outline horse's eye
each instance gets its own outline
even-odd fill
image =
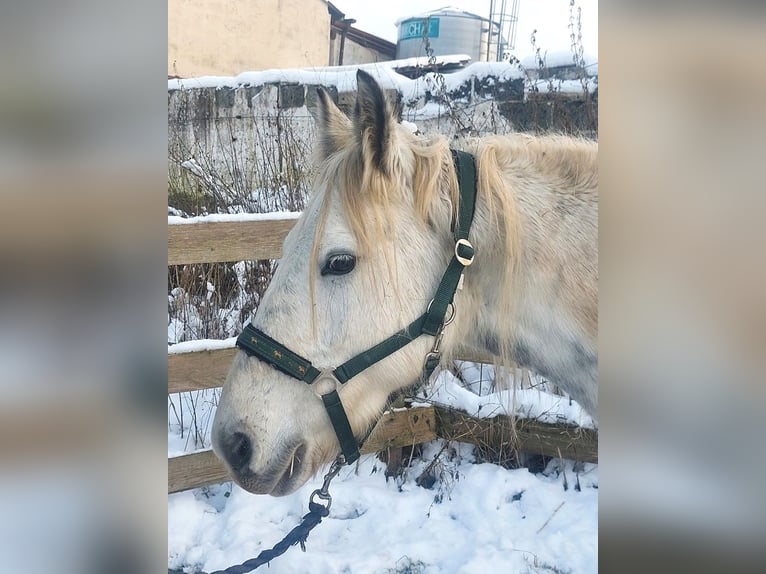
[[[328,257],[321,271],[321,275],[343,275],[349,273],[354,269],[356,262],[356,258],[354,255],[343,253],[345,254],[333,254]]]

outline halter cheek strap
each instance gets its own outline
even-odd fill
[[[358,374],[392,354],[422,335],[430,335],[435,337],[433,349],[426,357],[424,368],[425,379],[429,377],[440,361],[439,347],[445,326],[454,318],[454,311],[448,316],[456,291],[460,288],[464,270],[473,262],[474,249],[468,238],[475,210],[476,192],[476,169],[474,157],[466,152],[451,150],[459,184],[460,209],[456,219],[454,232],[455,244],[453,256],[425,313],[401,330],[374,346],[358,354],[334,369],[320,370],[309,361],[297,354],[249,323],[235,342],[239,348],[289,376],[313,386],[316,394],[321,398],[337,436],[345,462],[349,465],[359,458],[359,448],[337,390],[343,384]]]

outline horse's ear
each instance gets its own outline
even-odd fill
[[[373,165],[384,173],[388,173],[388,166],[391,142],[394,125],[394,121],[389,104],[380,87],[370,74],[360,69],[357,72],[357,82],[358,90],[353,119],[355,132],[360,139],[365,161],[371,161]]]
[[[340,111],[333,101],[331,97],[322,87],[317,87],[317,106],[310,111],[319,125],[318,144],[321,159],[325,159],[340,149],[348,140],[351,134],[351,123],[347,116]]]

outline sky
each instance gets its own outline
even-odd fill
[[[346,17],[357,19],[354,27],[381,37],[393,42],[397,41],[397,29],[395,23],[398,19],[448,6],[452,6],[481,15],[489,15],[490,0],[385,0],[381,1],[359,0],[333,0],[333,4],[346,13]],[[533,29],[537,30],[537,44],[543,51],[554,52],[570,50],[569,9],[570,0],[518,0],[519,6],[514,55],[521,59],[532,54],[530,39]],[[582,33],[585,52],[589,54],[596,54],[598,50],[598,0],[576,0],[576,6],[582,7]],[[513,0],[508,0],[507,4],[510,10]]]

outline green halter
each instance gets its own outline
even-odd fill
[[[425,357],[424,368],[426,381],[437,366],[441,356],[439,349],[445,326],[454,318],[454,311],[448,316],[456,292],[459,288],[465,267],[472,264],[474,256],[474,249],[468,238],[475,210],[476,194],[476,166],[474,157],[466,152],[451,150],[458,180],[460,197],[460,209],[456,219],[454,232],[455,244],[453,256],[425,313],[401,330],[374,346],[353,357],[335,369],[319,370],[308,361],[248,323],[236,341],[237,346],[249,355],[264,361],[283,373],[308,384],[314,384],[316,394],[321,397],[338,439],[345,462],[349,464],[359,459],[359,448],[337,391],[338,387],[363,371],[387,357],[422,335],[430,335],[436,337],[432,351]]]

